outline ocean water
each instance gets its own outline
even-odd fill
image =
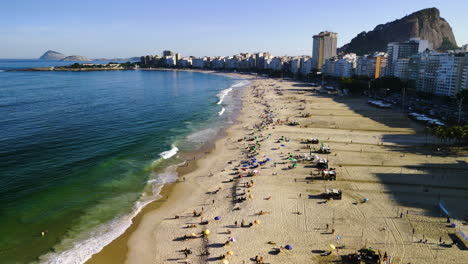
[[[194,150],[210,140],[224,127],[232,123],[239,106],[238,91],[248,82],[221,75],[188,72],[136,71],[81,72],[0,72],[0,263],[82,263],[122,233],[130,224],[131,219],[144,205],[157,198],[160,188],[166,183],[176,180],[175,167],[182,161],[177,153]],[[29,67],[52,66],[54,62],[0,60],[0,70]]]

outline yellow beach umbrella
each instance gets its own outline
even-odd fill
[[[231,256],[235,254],[234,253],[233,251],[229,251],[228,250],[227,255]]]
[[[205,234],[203,235],[209,235],[211,233],[210,230],[206,229],[206,231],[205,229],[203,233]]]
[[[335,245],[331,244],[330,243],[330,247],[333,249],[336,249]]]
[[[256,224],[260,224],[260,220],[255,220],[254,223]]]

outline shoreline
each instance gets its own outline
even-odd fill
[[[211,154],[216,148],[217,143],[227,137],[226,133],[228,129],[237,123],[240,113],[236,113],[232,124],[220,130],[215,137],[215,142],[206,142],[197,150],[180,154],[182,160],[185,160],[186,165],[178,166],[176,170],[177,174],[177,181],[172,183],[164,184],[160,192],[161,198],[153,201],[146,205],[132,220],[132,224],[127,228],[125,232],[108,244],[100,251],[92,256],[84,263],[88,264],[115,263],[124,263],[127,257],[128,245],[131,236],[138,228],[141,223],[143,218],[148,214],[157,212],[164,213],[164,207],[171,207],[171,205],[176,204],[183,198],[188,198],[179,194],[182,192],[190,190],[193,187],[180,187],[179,185],[184,183],[180,180],[189,174],[197,172],[200,160],[209,159],[215,154]],[[184,71],[225,75],[232,78],[237,78],[243,80],[248,80],[252,76],[246,76],[235,73],[222,73],[214,71],[209,71],[186,69],[147,69],[149,70],[174,71]],[[241,88],[238,98],[243,97],[246,91],[252,84],[248,84]],[[242,110],[242,99],[240,107]]]

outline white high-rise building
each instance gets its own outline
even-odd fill
[[[300,57],[296,57],[292,59],[290,63],[290,71],[294,74],[298,74],[300,70],[301,60],[301,58]]]
[[[307,57],[303,57],[301,63],[301,72],[303,75],[307,75],[307,74],[311,73],[312,69],[312,59]]]
[[[177,61],[175,57],[176,56],[166,56],[165,58],[164,56],[165,63],[166,61],[166,66],[169,67],[173,67],[177,65]]]
[[[354,74],[354,70],[356,67],[356,63],[357,59],[356,54],[353,53],[331,58],[325,61],[325,63],[322,68],[322,72],[327,75],[330,75],[336,77],[352,77]]]
[[[195,68],[203,68],[207,67],[207,58],[205,57],[201,58],[193,58],[192,61],[192,66]]]
[[[468,53],[463,54],[443,53],[429,53],[425,52],[414,56],[411,60],[418,60],[413,67],[414,69],[409,68],[412,72],[412,79],[416,81],[416,88],[418,91],[435,94],[441,96],[445,96],[454,97],[461,91],[468,88]]]

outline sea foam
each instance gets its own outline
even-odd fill
[[[220,116],[223,115],[224,111],[225,113],[225,109],[223,106],[220,112],[218,112],[219,117]]]
[[[222,91],[218,94],[219,100],[217,103],[218,105],[222,103],[224,99],[227,94],[232,91],[232,87],[229,88]]]
[[[100,252],[103,248],[121,235],[131,226],[133,218],[149,203],[160,198],[160,191],[165,184],[177,181],[177,175],[176,168],[183,164],[175,164],[177,165],[168,166],[162,173],[155,173],[150,176],[151,179],[147,181],[152,190],[152,195],[143,195],[141,199],[135,204],[132,210],[129,214],[117,218],[109,222],[99,226],[87,234],[88,238],[74,242],[70,249],[60,252],[52,252],[40,257],[40,263],[53,264],[80,264],[84,263],[91,258],[93,254]]]
[[[166,159],[168,159],[177,154],[179,150],[177,147],[173,146],[171,147],[173,148],[167,151],[165,151],[159,154],[161,158]]]
[[[246,80],[242,80],[234,84],[230,87],[226,89],[221,91],[218,95],[219,100],[217,103],[218,105],[223,103],[224,98],[234,89],[232,88],[236,88],[244,86],[250,83],[250,82]]]

